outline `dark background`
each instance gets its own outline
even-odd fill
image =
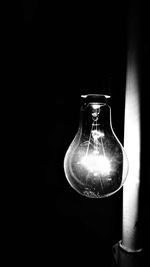
[[[75,192],[68,183],[65,177],[63,169],[63,161],[65,153],[77,131],[79,118],[80,98],[81,93],[92,93],[111,92],[112,122],[114,131],[122,143],[123,142],[124,96],[126,74],[128,13],[131,5],[126,1],[106,1],[98,4],[89,2],[74,2],[68,3],[36,0],[32,1],[27,0],[22,2],[23,14],[23,89],[24,95],[27,100],[27,110],[31,111],[28,134],[31,144],[27,162],[33,166],[32,177],[34,181],[32,188],[26,183],[29,192],[26,198],[24,209],[24,225],[23,238],[28,244],[25,248],[26,256],[24,260],[28,259],[28,255],[32,256],[33,262],[38,261],[43,267],[46,260],[50,264],[55,265],[59,263],[68,265],[77,264],[97,264],[102,267],[110,266],[112,254],[111,250],[113,245],[121,239],[122,190],[107,199],[91,199],[85,198]],[[149,71],[148,66],[149,46],[148,7],[140,3],[140,25],[139,29],[140,37],[140,61],[142,117],[142,164],[141,223],[143,247],[147,250],[146,239],[148,234],[149,218],[148,198],[149,190],[147,159],[148,136],[147,124],[143,123],[148,115],[148,84]]]

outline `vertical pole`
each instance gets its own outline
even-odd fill
[[[127,81],[126,93],[125,102],[125,120],[124,143],[124,147],[128,157],[129,163],[129,171],[127,180],[123,188],[123,230],[122,245],[132,250],[138,249],[140,245],[139,242],[138,225],[139,203],[140,174],[140,150],[141,145],[140,136],[140,98],[138,80],[135,62],[134,55],[131,54],[128,62]]]
[[[127,66],[125,98],[125,111],[124,134],[124,147],[128,158],[129,164],[129,170],[128,174],[127,179],[123,187],[123,205],[122,228],[122,240],[116,244],[113,248],[114,258],[114,266],[125,267],[136,267],[141,266],[141,250],[139,222],[139,201],[140,179],[140,171],[141,149],[141,126],[140,93],[139,68],[139,35],[138,14],[139,10],[136,1],[132,1],[129,12],[128,23],[128,45]]]
[[[124,135],[124,147],[128,157],[129,163],[129,171],[128,175],[127,180],[123,188],[123,222],[122,241],[122,245],[127,248],[131,250],[136,250],[140,248],[139,239],[138,223],[139,211],[139,199],[140,177],[140,164],[141,142],[141,132],[140,103],[140,83],[139,78],[138,43],[138,21],[138,11],[134,5],[131,8],[131,14],[129,14],[129,38],[128,42],[129,46],[128,48],[127,67],[126,85],[125,100],[125,112]]]

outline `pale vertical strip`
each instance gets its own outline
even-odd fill
[[[138,75],[137,66],[135,58],[134,53],[130,53],[128,58],[127,73],[126,85],[125,106],[125,116],[124,139],[124,146],[129,162],[129,169],[128,176],[123,188],[123,228],[122,245],[131,250],[139,249],[138,238],[138,229],[137,224],[138,220],[139,200],[140,173],[140,151],[141,147],[140,136],[140,95],[139,90]]]

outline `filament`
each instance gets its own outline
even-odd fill
[[[90,136],[88,142],[87,150],[86,153],[86,157],[88,154],[89,148],[91,137],[92,130],[91,128]],[[92,127],[93,127],[93,126],[92,125]]]
[[[111,166],[109,158],[107,158],[105,154],[105,150],[102,138],[104,137],[104,133],[99,130],[99,123],[97,123],[100,111],[99,105],[93,105],[93,110],[92,117],[93,121],[90,133],[89,138],[87,142],[87,147],[85,155],[81,157],[79,164],[82,164],[85,168],[87,170],[90,172],[92,172],[95,177],[99,176],[99,180],[101,185],[102,191],[103,189],[102,181],[99,175],[108,175],[111,171]]]
[[[102,140],[102,136],[101,138],[101,143],[104,156],[105,156],[105,152],[104,145]]]

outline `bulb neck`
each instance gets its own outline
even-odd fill
[[[79,131],[81,131],[85,133],[87,132],[89,134],[91,130],[103,130],[103,132],[108,131],[106,132],[110,132],[112,131],[111,122],[111,109],[109,105],[107,104],[107,100],[106,96],[102,95],[88,95],[82,105],[80,111],[80,116]]]
[[[86,95],[81,95],[81,99],[82,103],[84,103],[86,105],[89,103],[95,103],[104,104],[108,104],[108,99],[112,98],[111,97],[110,95],[96,94],[88,94]]]

